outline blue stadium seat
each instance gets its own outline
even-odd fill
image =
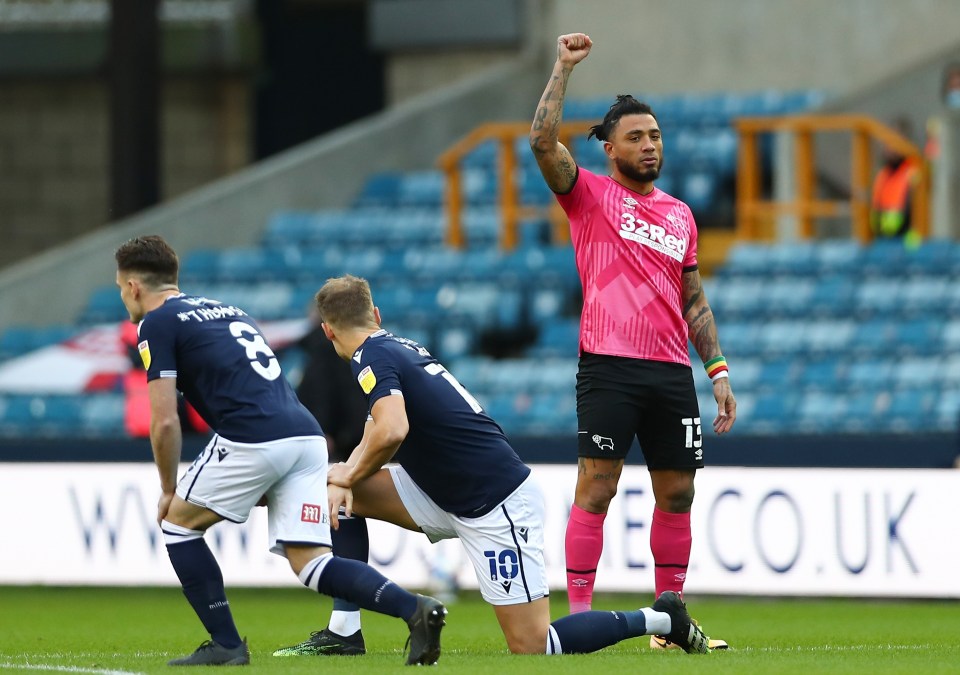
[[[754,275],[765,274],[769,272],[769,246],[764,244],[740,242],[732,246],[728,253],[726,261],[722,268],[725,275]]]
[[[922,355],[938,353],[941,348],[942,321],[937,318],[919,318],[897,323],[895,330],[896,353],[903,355]]]
[[[901,389],[893,392],[882,418],[885,427],[891,431],[898,432],[920,432],[929,430],[934,414],[935,394],[927,389]]]
[[[846,275],[857,274],[861,272],[860,263],[864,247],[854,240],[844,239],[833,239],[820,242],[816,249],[815,255],[818,276],[826,276],[837,274]]]
[[[853,311],[857,287],[853,279],[845,276],[835,275],[818,279],[809,300],[809,312],[815,316],[825,316],[841,318],[846,318],[852,315]]]
[[[558,319],[541,324],[536,342],[527,353],[533,357],[569,357],[574,356],[578,353],[579,335],[579,319]]]
[[[932,425],[936,430],[954,432],[960,429],[960,388],[952,388],[941,393],[936,402],[934,408]]]
[[[95,290],[78,318],[78,322],[83,324],[98,323],[110,323],[128,320],[129,316],[120,298],[119,289],[115,286],[104,286]]]
[[[846,367],[844,383],[851,391],[869,391],[874,392],[891,388],[893,386],[894,364],[888,359],[880,357],[875,357],[852,362]]]
[[[805,338],[808,354],[815,357],[832,355],[847,351],[856,343],[855,337],[858,325],[850,319],[822,319],[809,322],[807,326]]]
[[[855,353],[860,354],[873,355],[893,352],[897,347],[897,322],[886,319],[871,319],[857,323],[851,347]]]
[[[847,399],[846,395],[835,391],[807,391],[800,400],[798,407],[797,430],[806,433],[831,433],[839,430],[844,419]]]
[[[433,343],[431,347],[435,356],[445,363],[467,356],[472,352],[475,346],[476,331],[469,323],[452,321],[444,321],[438,325],[433,334]]]
[[[566,434],[574,435],[577,430],[577,421],[574,389],[572,387],[564,390],[549,392],[541,392],[534,395],[527,413],[524,418],[525,422],[523,426],[525,433],[536,435]]]
[[[0,337],[0,361],[19,356],[35,350],[64,342],[78,332],[77,327],[70,325],[54,325],[37,327],[27,326],[10,326]]]
[[[217,277],[220,282],[251,283],[261,281],[269,281],[286,280],[290,278],[292,268],[283,251],[261,248],[235,248],[222,251],[219,256]]]
[[[707,213],[714,207],[719,190],[718,178],[715,174],[707,170],[698,170],[685,173],[681,189],[681,199],[688,205],[695,215]]]
[[[481,143],[463,157],[462,166],[465,169],[481,169],[489,171],[495,171],[498,160],[498,146],[497,142],[492,140]]]
[[[960,249],[954,241],[949,239],[931,239],[923,241],[916,249],[907,250],[904,263],[907,271],[911,274],[938,277],[957,273],[960,268]]]
[[[767,245],[765,260],[767,274],[789,277],[804,276],[814,276],[817,272],[817,245],[807,241],[794,241],[790,240]]]
[[[758,333],[758,342],[755,348],[759,348],[764,354],[790,357],[805,353],[807,345],[806,331],[807,325],[805,321],[793,320],[773,320],[760,325]]]
[[[779,391],[757,395],[752,409],[749,414],[750,426],[757,432],[770,434],[788,432],[795,423],[796,409],[798,402],[798,397],[794,394],[787,391]]]
[[[837,424],[840,431],[853,433],[876,432],[880,430],[882,423],[878,418],[882,407],[874,385],[870,389],[854,393],[846,399],[846,408],[844,416]],[[882,391],[880,396],[887,396]]]
[[[570,149],[578,165],[585,166],[591,170],[600,169],[601,172],[605,169],[609,161],[604,150],[603,142],[599,141],[594,138],[588,139],[584,136],[579,136],[574,138]]]
[[[277,282],[263,282],[261,283],[226,283],[211,285],[203,289],[204,296],[228,305],[236,305],[258,320],[272,320],[305,316],[306,307],[293,307],[291,301],[295,298],[292,284]]]
[[[899,360],[898,364],[893,373],[894,386],[900,389],[917,389],[925,387],[936,391],[944,382],[946,374],[946,363],[940,355],[934,356],[907,356]]]
[[[777,359],[763,362],[755,381],[755,386],[759,392],[777,392],[793,386],[799,375],[799,363],[793,360],[785,359]]]
[[[763,287],[758,285],[753,278],[721,278],[713,280],[707,294],[712,307],[717,315],[723,318],[722,336],[726,336],[726,326],[728,321],[738,321],[751,320],[765,313],[768,307],[762,291]]]
[[[554,199],[553,193],[547,185],[537,167],[524,167],[517,172],[517,187],[521,204],[532,206],[544,206],[552,203]]]
[[[812,279],[785,277],[771,279],[763,286],[762,290],[754,291],[763,294],[765,307],[764,313],[769,316],[799,317],[808,315],[811,302],[817,283]]]
[[[744,321],[723,323],[720,329],[720,340],[724,348],[724,352],[730,356],[739,355],[752,355],[757,353],[757,340],[760,327],[757,323]]]
[[[219,281],[219,262],[220,252],[213,250],[194,250],[185,256],[180,268],[180,281],[185,284],[195,284],[199,286],[209,283]]]
[[[741,390],[755,390],[764,367],[764,362],[758,358],[752,358],[747,356],[731,359],[730,367],[735,371],[737,394]],[[697,387],[712,393],[712,383],[706,378],[695,374],[695,382]],[[699,357],[691,347],[691,360],[695,371]]]
[[[839,385],[844,379],[844,375],[847,366],[845,358],[838,356],[828,356],[815,359],[802,364],[802,374],[796,382],[807,391],[830,391],[836,393]]]
[[[943,349],[949,352],[960,352],[960,318],[948,320],[943,327],[943,331],[941,337]]]
[[[946,277],[919,276],[900,281],[898,296],[901,314],[939,314],[943,309],[948,297],[948,290],[951,283]]]
[[[497,191],[498,181],[495,173],[478,169],[467,169],[461,173],[461,183],[465,200],[468,205],[491,205],[497,202],[498,195]],[[441,192],[441,198],[438,205],[443,203],[443,192]],[[442,185],[441,190],[446,188]]]
[[[4,398],[3,417],[0,421],[0,435],[13,436],[34,436],[38,437],[77,436],[83,435],[81,407],[83,396],[59,395],[11,395]]]
[[[495,244],[499,240],[500,234],[500,215],[496,209],[487,207],[472,207],[464,210],[462,214],[462,222],[466,237],[471,246],[482,246]]]
[[[886,277],[904,275],[907,269],[907,251],[902,240],[877,240],[865,247],[859,264],[862,272],[867,275],[874,275]]]
[[[83,395],[80,406],[80,423],[85,435],[97,437],[122,437],[126,435],[124,424],[124,416],[125,396],[121,393],[105,393],[93,395]]]
[[[437,307],[443,314],[444,319],[451,317],[468,319],[475,328],[517,328],[522,318],[523,300],[519,288],[506,288],[496,283],[486,283],[448,283],[441,287],[437,293]]]
[[[355,206],[380,206],[389,207],[399,205],[400,189],[402,175],[394,172],[385,172],[376,174],[368,178],[355,201]]]
[[[903,280],[895,277],[891,278],[871,279],[862,281],[856,292],[854,309],[859,317],[873,317],[879,315],[886,316],[900,309],[901,303],[899,296]]]

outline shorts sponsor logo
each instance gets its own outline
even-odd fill
[[[302,504],[301,519],[304,522],[310,522],[319,524],[325,520],[323,512],[319,505],[307,504]]]
[[[592,435],[592,441],[597,445],[600,450],[605,450],[614,451],[614,443],[612,438],[600,436],[601,435]]]

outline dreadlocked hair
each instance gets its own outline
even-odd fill
[[[623,116],[634,114],[646,114],[657,118],[651,107],[647,104],[639,101],[629,94],[619,94],[616,101],[611,105],[604,117],[602,122],[591,127],[587,139],[594,137],[601,141],[607,141],[610,135]]]

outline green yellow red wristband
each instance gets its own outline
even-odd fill
[[[704,368],[708,376],[713,382],[717,379],[729,376],[729,369],[725,357],[721,355],[710,360],[704,364]]]

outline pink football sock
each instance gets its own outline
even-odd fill
[[[655,566],[655,592],[657,597],[666,590],[682,593],[689,562],[692,538],[689,513],[669,513],[655,507],[650,533],[650,544]]]
[[[570,614],[590,610],[597,568],[603,545],[603,524],[606,513],[590,513],[573,504],[565,533],[565,548],[567,583],[570,609]]]

